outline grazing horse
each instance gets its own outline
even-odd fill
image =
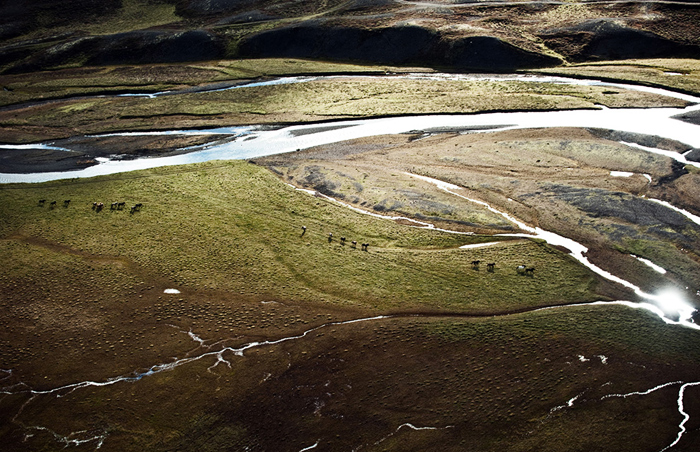
[[[516,267],[516,272],[519,274],[524,274],[526,270],[527,267],[524,265],[520,265]]]
[[[63,203],[63,207],[68,207],[71,201],[69,198],[68,200],[64,200]]]
[[[138,203],[134,205],[134,207],[136,210],[140,210],[143,205],[142,203]]]
[[[136,206],[132,206],[130,209],[130,214],[134,214],[137,211]]]
[[[44,205],[46,201],[45,199],[41,199],[38,201],[38,205],[40,206],[44,206]]]
[[[534,274],[535,268],[533,267],[527,267],[524,272],[525,274],[530,276],[534,276]]]
[[[112,202],[110,208],[110,210],[117,210],[118,208],[118,202]]]
[[[475,260],[471,262],[472,267],[476,269],[478,269],[479,265],[482,262],[479,260]]]
[[[331,233],[329,233],[328,238],[328,243],[331,243],[333,239],[333,234]]]
[[[367,251],[368,251],[368,249],[369,243],[363,243],[362,246],[362,250]]]
[[[117,205],[117,210],[120,210],[124,208],[126,203],[124,202],[118,202]]]
[[[345,237],[341,237],[340,239],[341,243],[341,245],[345,245],[346,239]]]
[[[351,243],[353,248],[356,248],[357,242],[358,241],[352,241]]]
[[[51,201],[50,204],[50,208],[52,208],[52,209],[57,205],[57,201]]]
[[[495,269],[495,263],[487,263],[487,271],[489,272],[493,272]]]
[[[101,202],[97,202],[99,203],[95,203],[95,208],[97,212],[101,211],[104,207],[104,204]]]
[[[306,226],[302,226],[301,229],[302,227],[302,231],[301,236],[303,237],[305,234],[307,229]]]

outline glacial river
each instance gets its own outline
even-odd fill
[[[608,86],[662,95],[696,104],[686,108],[611,109],[528,112],[495,113],[460,115],[427,115],[327,122],[322,124],[296,125],[273,130],[253,125],[194,130],[180,130],[149,132],[131,132],[101,135],[95,137],[154,135],[230,135],[230,140],[193,148],[189,153],[167,157],[143,158],[134,160],[102,159],[100,164],[80,170],[73,171],[20,174],[0,173],[0,183],[27,182],[38,182],[103,175],[164,166],[195,163],[213,160],[246,159],[298,150],[348,140],[380,135],[407,133],[413,131],[468,130],[475,131],[559,127],[590,127],[659,136],[684,143],[691,147],[700,147],[700,126],[677,120],[673,116],[700,109],[700,98],[662,89],[590,80],[580,80],[557,77],[523,76],[473,76],[450,74],[416,74],[400,77],[407,78],[439,80],[515,80],[528,82]],[[257,82],[253,86],[300,83],[341,77],[289,77],[265,82]],[[24,149],[31,148],[62,149],[50,142],[30,145],[0,145],[0,149]],[[665,151],[646,148],[650,152],[659,152],[687,164],[700,165],[685,160],[683,155]],[[178,94],[164,92],[148,95],[140,95],[146,103],[149,97]],[[222,89],[240,89],[250,85],[238,85]]]

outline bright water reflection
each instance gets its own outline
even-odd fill
[[[164,166],[203,162],[211,160],[246,159],[286,152],[342,141],[381,135],[447,129],[477,132],[492,130],[557,127],[584,127],[599,128],[657,136],[679,141],[693,147],[700,147],[700,127],[672,118],[676,115],[700,109],[699,105],[684,108],[615,109],[497,113],[465,115],[432,115],[329,122],[321,128],[316,124],[293,126],[269,131],[255,126],[247,126],[201,130],[178,130],[158,132],[133,132],[122,134],[109,134],[101,136],[172,135],[176,134],[199,135],[223,134],[234,136],[235,140],[178,156],[107,162],[81,170],[61,172],[21,174],[0,173],[0,183],[23,182],[35,182],[102,175]],[[503,76],[451,74],[412,74],[392,77],[446,80],[516,80],[530,82],[610,86],[654,93],[699,104],[700,98],[661,89],[596,81],[529,75],[509,75]],[[244,87],[304,82],[349,77],[344,75],[323,77],[290,77],[221,89],[236,89]],[[651,152],[662,153],[686,164],[700,166],[696,163],[687,161],[683,155],[634,145],[639,148]],[[51,148],[50,144],[33,145]],[[8,144],[8,148],[18,149]]]

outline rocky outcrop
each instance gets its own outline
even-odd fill
[[[204,30],[182,32],[140,31],[103,36],[81,38],[49,47],[15,66],[12,72],[23,72],[48,68],[75,62],[90,65],[130,64],[149,63],[162,63],[198,61],[224,57],[225,46],[222,40]]]
[[[372,30],[343,27],[325,27],[321,25],[301,25],[271,30],[251,36],[244,40],[239,47],[240,55],[244,57],[288,57],[359,61],[397,65],[412,64],[429,60],[439,41],[439,34],[419,27],[401,27]]]
[[[611,19],[597,19],[584,22],[573,27],[553,29],[543,32],[540,36],[550,48],[574,61],[608,60],[654,58],[661,57],[700,57],[700,47],[672,41],[650,32],[631,28]]]
[[[324,59],[396,65],[420,65],[453,68],[463,70],[496,71],[511,71],[515,69],[559,65],[559,60],[548,56],[526,51],[493,37],[481,36],[450,40],[443,38],[438,32],[415,26],[391,27],[370,30],[365,29],[305,24],[266,31],[246,38],[239,46],[240,57],[279,57]]]
[[[450,66],[456,68],[484,71],[507,72],[519,69],[553,66],[561,63],[561,61],[553,57],[524,50],[497,38],[486,36],[475,36],[455,40],[447,43],[446,60]]]

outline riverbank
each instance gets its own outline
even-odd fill
[[[411,77],[406,72],[426,74],[432,70],[407,68],[398,70],[402,77],[362,77],[361,74],[385,73],[396,68],[349,66],[282,60],[263,60],[256,74],[338,74],[359,73],[357,77],[324,77],[299,83],[242,85],[236,89],[182,90],[185,86],[209,85],[228,81],[252,80],[243,68],[255,68],[258,60],[240,62],[213,62],[207,65],[166,67],[154,66],[155,76],[168,77],[171,71],[170,84],[147,83],[130,92],[153,93],[171,89],[181,89],[178,94],[154,97],[103,95],[106,91],[123,92],[130,73],[138,80],[149,73],[148,68],[112,67],[29,74],[23,77],[0,75],[0,82],[6,89],[0,99],[7,106],[0,110],[0,125],[5,143],[26,143],[60,139],[80,135],[130,131],[185,129],[254,124],[295,124],[343,119],[424,114],[459,114],[485,112],[611,108],[681,107],[689,104],[680,99],[617,87],[538,82],[525,79],[450,79],[449,74],[438,77]],[[36,102],[45,97],[55,98],[49,102]],[[101,95],[90,95],[96,86]]]
[[[586,245],[593,262],[616,275],[623,275],[650,293],[657,292],[669,284],[669,275],[682,285],[691,287],[687,294],[692,301],[700,288],[697,240],[700,227],[671,209],[657,209],[658,205],[645,199],[667,197],[693,212],[698,210],[694,197],[681,187],[695,183],[698,174],[682,172],[669,157],[647,153],[620,143],[619,135],[596,129],[553,128],[499,131],[469,134],[451,132],[370,137],[257,159],[286,182],[339,199],[356,207],[386,215],[403,215],[431,222],[450,229],[494,234],[513,231],[515,224],[481,206],[446,193],[435,193],[429,185],[416,180],[405,173],[419,174],[464,187],[464,196],[486,202],[498,210],[508,213],[530,226],[556,232]],[[632,254],[645,257],[670,271],[665,277],[633,258]],[[678,143],[657,141],[657,145],[682,150]],[[627,135],[627,139],[651,140],[646,136]],[[615,171],[627,171],[630,177],[615,177]]]

